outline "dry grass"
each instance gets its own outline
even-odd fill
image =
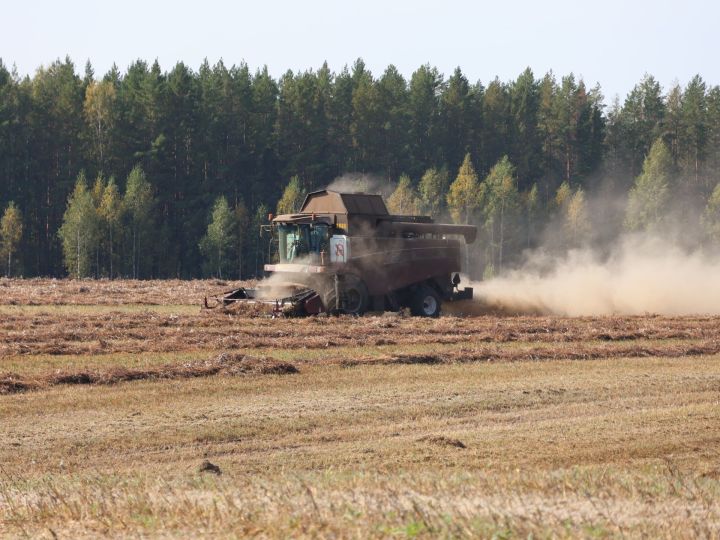
[[[526,538],[587,537],[720,538],[720,318],[624,317],[620,318],[484,317],[423,320],[389,317],[288,320],[273,321],[237,313],[151,310],[128,302],[125,311],[98,311],[92,306],[9,306],[0,321],[0,396],[0,537],[242,537],[467,537]],[[9,281],[21,291],[7,298],[34,298],[33,282]],[[56,282],[58,300],[71,297],[77,282]],[[118,298],[140,298],[130,282],[123,282]],[[157,296],[159,302],[176,303],[176,298]]]
[[[287,362],[281,362],[271,358],[246,356],[241,354],[223,353],[212,359],[159,365],[143,369],[114,366],[93,370],[58,370],[29,377],[14,373],[0,374],[0,395],[47,389],[51,386],[62,385],[111,385],[125,382],[151,379],[156,380],[183,379],[221,375],[231,376],[244,375],[293,374],[299,372],[295,366]]]
[[[720,336],[720,317],[599,317],[578,319],[554,317],[514,317],[500,318],[488,316],[467,318],[445,317],[430,320],[424,319],[379,316],[359,318],[348,317],[332,318],[321,317],[273,320],[263,317],[250,317],[222,311],[208,311],[193,307],[166,313],[145,309],[97,313],[92,308],[76,307],[69,311],[14,308],[0,317],[0,356],[51,354],[92,354],[251,349],[261,348],[316,349],[394,345],[451,345],[459,343],[529,343],[561,346],[581,342],[594,342],[612,344],[641,343],[649,341],[711,342]]]
[[[29,279],[14,279],[0,278],[0,305],[44,306],[51,305],[87,305],[91,306],[106,305],[116,306],[121,305],[177,305],[186,304],[200,306],[205,295],[222,291],[243,285],[253,286],[253,280],[244,283],[211,280],[62,280],[41,278]]]

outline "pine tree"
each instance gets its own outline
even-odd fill
[[[700,76],[696,75],[691,80],[683,93],[681,109],[681,146],[682,152],[679,160],[685,173],[685,177],[693,180],[695,188],[701,187],[701,164],[704,159],[705,146],[707,137],[707,118],[706,85]]]
[[[630,192],[626,211],[625,226],[627,230],[650,230],[662,221],[669,198],[669,184],[672,167],[672,160],[669,150],[662,140],[658,139],[653,144],[644,162],[642,172],[637,178],[634,186]]]
[[[527,248],[530,248],[532,234],[534,230],[534,223],[536,215],[538,211],[539,201],[537,183],[534,183],[528,192],[526,192],[524,198],[524,205],[526,218],[527,240]]]
[[[706,164],[708,178],[720,178],[720,86],[714,86],[708,91],[707,98],[707,130],[706,153]]]
[[[440,138],[442,134],[440,129],[439,104],[438,96],[444,88],[443,78],[437,69],[427,64],[417,69],[412,75],[409,84],[408,109],[410,114],[409,129],[409,136],[412,165],[420,170],[408,170],[412,175],[418,174],[431,163],[439,162],[440,154]]]
[[[471,147],[470,142],[473,116],[471,111],[474,97],[468,80],[458,66],[452,76],[448,79],[446,87],[440,98],[440,114],[442,126],[441,132],[442,136],[443,160],[453,168],[459,166],[467,149]]]
[[[243,280],[243,272],[244,254],[247,242],[251,235],[248,234],[249,217],[247,208],[242,199],[239,199],[233,210],[234,223],[237,255],[237,261],[238,279]]]
[[[255,236],[254,249],[255,268],[254,277],[262,276],[262,271],[265,260],[265,247],[262,241],[261,227],[267,223],[268,217],[268,207],[264,204],[259,204],[253,217],[251,230]]]
[[[665,100],[665,106],[666,112],[663,121],[663,138],[667,143],[674,162],[678,162],[682,151],[683,118],[682,109],[682,91],[679,84],[675,84],[669,91]]]
[[[387,201],[388,210],[393,214],[406,215],[414,215],[419,213],[420,202],[412,183],[410,177],[406,175],[402,175],[399,180],[397,187]]]
[[[706,233],[713,243],[720,244],[720,183],[718,183],[709,198],[702,217],[702,222]]]
[[[618,116],[618,130],[615,149],[632,175],[637,175],[644,157],[649,151],[652,144],[661,134],[662,127],[666,122],[667,105],[663,101],[661,85],[652,75],[645,74],[641,81],[635,86],[627,96]]]
[[[411,165],[409,153],[410,149],[408,131],[409,127],[408,102],[409,95],[407,82],[394,65],[390,65],[376,83],[381,114],[380,141],[377,158],[379,169],[385,172],[387,178],[395,178],[404,170],[408,170]]]
[[[67,202],[67,207],[63,217],[63,222],[58,232],[62,242],[65,266],[72,277],[79,278],[89,276],[93,259],[99,238],[99,222],[98,217],[91,193],[88,189],[84,173],[82,171],[77,178],[75,187]]]
[[[234,216],[225,197],[221,195],[215,202],[211,214],[211,220],[207,228],[206,234],[201,241],[199,245],[201,251],[211,262],[211,267],[217,270],[217,277],[222,280],[223,270],[227,265],[227,260],[226,256],[228,251],[235,242],[235,225]]]
[[[305,190],[298,176],[297,175],[292,177],[285,188],[281,198],[278,202],[277,209],[277,215],[290,214],[298,212],[306,194]]]
[[[450,187],[447,196],[447,204],[455,223],[462,223],[467,224],[471,222],[474,213],[481,204],[482,194],[477,174],[474,167],[469,153],[466,155],[455,180]]]
[[[350,126],[350,132],[352,136],[353,168],[360,171],[367,171],[372,170],[373,164],[381,152],[383,145],[382,127],[384,123],[384,118],[380,106],[380,95],[378,87],[370,72],[364,69],[358,76],[352,96],[352,122]]]
[[[10,277],[12,273],[12,268],[13,256],[17,250],[23,234],[23,225],[22,214],[15,204],[12,200],[8,205],[0,221],[0,256],[7,261],[7,276]]]
[[[539,83],[535,81],[533,71],[528,67],[510,86],[512,124],[512,161],[517,164],[517,174],[523,188],[527,186],[532,178],[537,176],[542,152],[540,139],[538,133],[539,89]]]

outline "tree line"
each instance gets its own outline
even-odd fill
[[[671,207],[701,235],[714,235],[720,205],[720,89],[695,76],[683,87],[675,84],[665,92],[651,75],[645,75],[625,98],[606,105],[599,85],[589,88],[572,74],[559,77],[550,72],[538,79],[529,68],[512,81],[471,82],[458,67],[448,78],[430,65],[422,65],[406,80],[393,65],[374,76],[361,60],[335,74],[326,66],[273,79],[266,68],[253,71],[245,64],[230,67],[204,62],[196,71],[179,62],[169,72],[139,59],[122,74],[116,67],[97,78],[89,62],[81,75],[68,57],[23,78],[0,61],[0,210],[4,211],[0,231],[0,254],[8,272],[37,275],[152,277],[249,276],[259,273],[267,250],[256,232],[271,211],[293,211],[306,191],[326,186],[345,173],[361,173],[378,181],[392,208],[405,213],[420,211],[459,222],[479,224],[482,235],[473,259],[482,274],[492,275],[513,262],[523,250],[545,241],[540,232],[557,223],[556,241],[566,247],[592,240],[607,222],[629,230],[651,228],[665,219]],[[592,208],[592,195],[608,191],[625,201],[600,210]]]

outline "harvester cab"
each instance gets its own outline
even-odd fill
[[[330,190],[322,190],[308,194],[299,213],[274,216],[268,229],[271,235],[270,261],[263,269],[270,275],[254,289],[235,289],[214,297],[215,305],[226,305],[236,302],[264,303],[272,306],[273,315],[304,315],[324,313],[345,313],[359,315],[368,311],[395,311],[408,307],[412,314],[420,316],[438,316],[443,302],[472,298],[472,288],[459,289],[463,245],[474,242],[477,228],[467,225],[436,224],[429,216],[390,215],[380,195],[360,193],[342,193]]]

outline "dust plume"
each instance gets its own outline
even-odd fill
[[[312,277],[306,274],[299,274],[291,279],[285,274],[277,272],[273,272],[259,283],[256,288],[256,292],[258,300],[275,300],[291,296],[308,287],[312,288],[313,282]],[[298,258],[292,262],[300,265],[307,264],[311,264],[310,258]]]
[[[573,250],[560,259],[539,250],[530,255],[521,267],[503,276],[474,284],[476,301],[489,311],[554,314],[571,316],[620,314],[627,315],[652,313],[670,315],[703,314],[720,314],[720,258],[699,248],[688,250],[657,237],[633,235],[622,237],[605,257],[590,249]]]
[[[380,194],[384,197],[388,197],[392,192],[394,188],[393,184],[385,180],[378,176],[361,173],[346,173],[336,178],[328,185],[326,189],[349,193],[360,192],[376,194]]]

